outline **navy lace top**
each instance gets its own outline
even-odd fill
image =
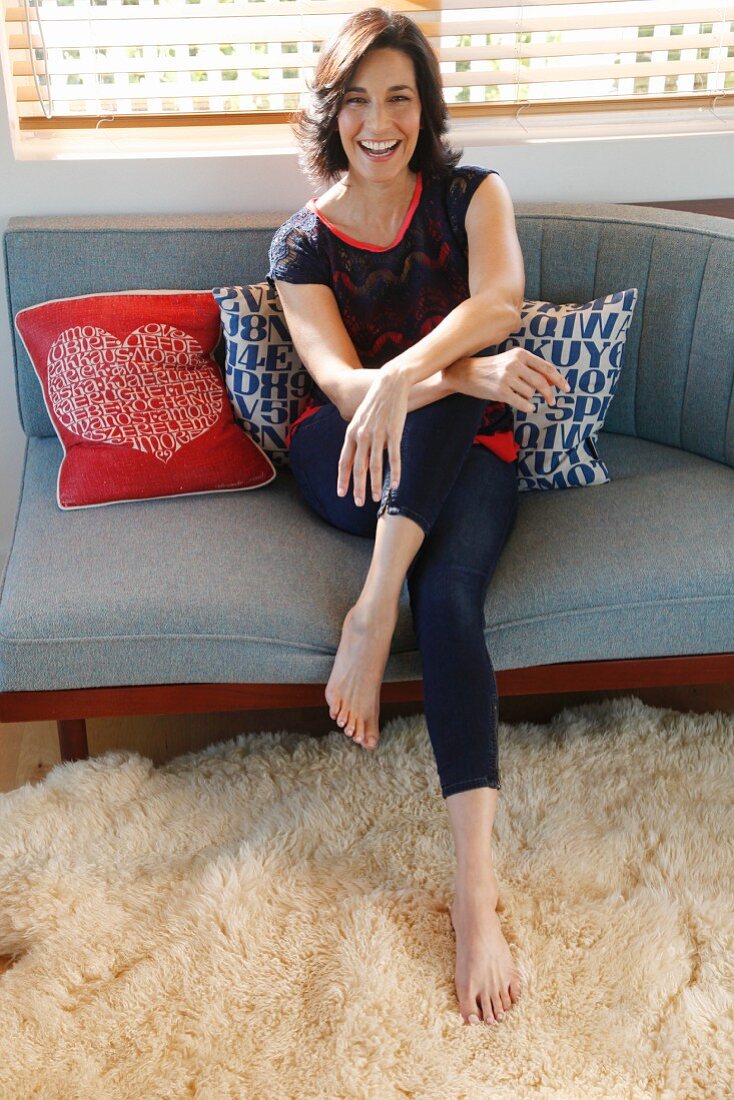
[[[454,167],[447,178],[430,178],[418,173],[412,201],[394,242],[386,248],[354,240],[332,225],[311,199],[276,231],[270,246],[268,279],[297,283],[320,283],[331,288],[363,368],[378,368],[431,332],[457,306],[468,297],[468,249],[464,218],[471,199],[482,180],[494,170],[468,165]],[[512,409],[508,404],[489,401],[474,442],[482,444],[507,462],[514,461],[519,450],[514,438]],[[290,429],[287,444],[300,422],[329,400],[314,382],[308,405]]]

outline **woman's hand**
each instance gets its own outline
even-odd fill
[[[349,488],[350,472],[353,476],[355,503],[361,507],[366,497],[366,476],[369,469],[373,500],[379,501],[382,493],[383,467],[383,452],[387,446],[393,489],[400,482],[400,446],[407,413],[408,399],[411,384],[405,374],[385,366],[375,372],[375,379],[349,423],[338,465],[337,494],[343,497]]]
[[[553,384],[565,392],[570,392],[570,386],[559,371],[540,357],[522,348],[514,347],[497,355],[465,357],[443,370],[458,391],[468,395],[506,403],[526,412],[532,412],[535,408],[530,400],[537,391],[543,393],[550,405],[556,404],[552,388]]]

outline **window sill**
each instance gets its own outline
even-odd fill
[[[147,159],[275,155],[296,155],[297,147],[289,125],[162,127],[127,128],[106,126],[103,121],[96,129],[27,131],[12,133],[15,160]],[[474,118],[450,123],[449,138],[454,147],[489,147],[585,141],[620,140],[642,137],[689,136],[720,133],[732,135],[734,131],[734,107],[702,107],[680,110],[632,111],[567,114],[522,114],[514,117]]]

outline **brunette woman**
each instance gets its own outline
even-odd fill
[[[553,386],[567,387],[559,371],[520,348],[494,355],[485,354],[519,327],[525,275],[510,194],[496,171],[457,164],[460,157],[444,140],[448,119],[436,56],[422,32],[409,17],[372,7],[348,19],[319,54],[309,100],[295,118],[303,169],[314,184],[337,181],[280,226],[271,243],[269,277],[277,286],[294,344],[314,381],[311,401],[289,433],[289,453],[293,475],[306,502],[333,526],[374,540],[374,551],[362,593],[347,614],[325,696],[331,716],[351,739],[369,750],[378,743],[380,690],[406,576],[423,671],[426,722],[458,859],[451,916],[456,936],[456,987],[460,1011],[466,1022],[499,1021],[520,995],[520,978],[496,915],[499,891],[493,863],[492,834],[500,777],[497,740],[498,702],[495,677],[484,634],[484,595],[518,512],[517,455],[511,406],[529,411],[536,390],[553,404]]]

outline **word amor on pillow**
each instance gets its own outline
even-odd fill
[[[287,463],[286,435],[289,427],[302,412],[312,387],[312,381],[296,351],[286,323],[277,289],[265,283],[217,288],[213,293],[219,305],[226,344],[225,363],[225,379],[235,417],[278,466]]]

